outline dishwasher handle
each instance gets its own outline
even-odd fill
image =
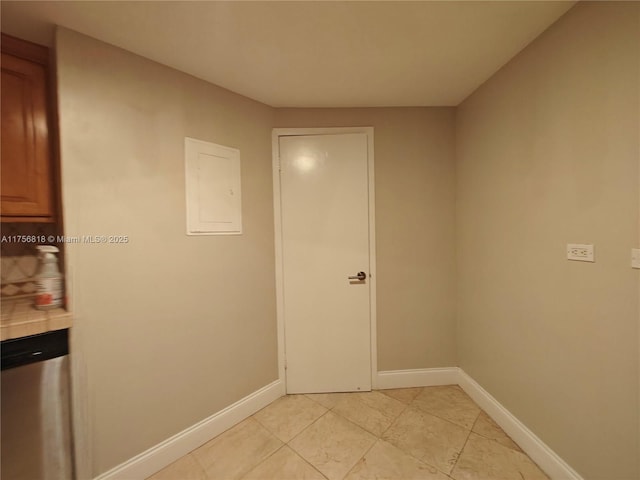
[[[36,335],[14,339],[6,340],[1,343],[1,369],[4,370],[47,360],[66,355],[68,354],[68,330],[64,329]]]

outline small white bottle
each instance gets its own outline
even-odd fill
[[[40,254],[40,268],[36,278],[37,292],[35,300],[35,308],[41,310],[45,310],[62,307],[63,301],[63,292],[62,275],[59,270],[58,265],[58,261],[56,255],[59,251],[58,247],[43,245],[41,246],[36,246]]]

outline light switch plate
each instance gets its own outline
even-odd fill
[[[567,244],[567,259],[570,260],[588,262],[595,262],[594,253],[594,244]]]
[[[632,254],[631,257],[631,264],[632,268],[640,269],[640,248],[635,248],[631,249]]]

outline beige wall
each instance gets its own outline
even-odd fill
[[[587,479],[638,479],[638,272],[630,269],[630,248],[638,245],[638,187],[639,3],[613,4],[582,3],[575,7],[464,102],[457,111],[458,334],[460,366]],[[597,261],[593,264],[566,261],[566,243],[594,243]]]
[[[129,242],[123,245],[67,245],[72,305],[75,316],[72,347],[74,353],[77,397],[86,402],[80,462],[91,456],[91,464],[82,466],[83,474],[97,475],[136,455],[277,379],[277,371],[271,159],[272,109],[179,72],[67,30],[59,30],[57,39],[65,226],[67,235],[128,234]],[[243,236],[185,236],[184,136],[188,136],[240,148],[242,169]]]
[[[125,245],[69,245],[67,249],[72,305],[76,320],[73,337],[76,408],[82,421],[77,423],[82,474],[96,476],[271,382],[277,378],[271,161],[271,127],[374,125],[375,129],[378,287],[378,361],[380,370],[450,366],[456,363],[454,303],[454,110],[445,108],[324,110],[275,110],[127,52],[61,28],[57,41],[66,235],[124,234],[131,240]],[[244,235],[240,236],[192,237],[185,236],[183,144],[185,135],[241,149]]]
[[[374,126],[376,209],[378,370],[388,370],[451,366],[456,364],[454,304],[455,299],[454,162],[454,108],[367,108],[363,109],[277,109],[275,127]]]

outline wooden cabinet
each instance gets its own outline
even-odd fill
[[[17,39],[3,34],[1,40],[1,123],[0,212],[3,221],[54,222],[56,217],[55,198],[53,132],[52,125],[51,98],[49,84],[49,53],[47,48]]]

